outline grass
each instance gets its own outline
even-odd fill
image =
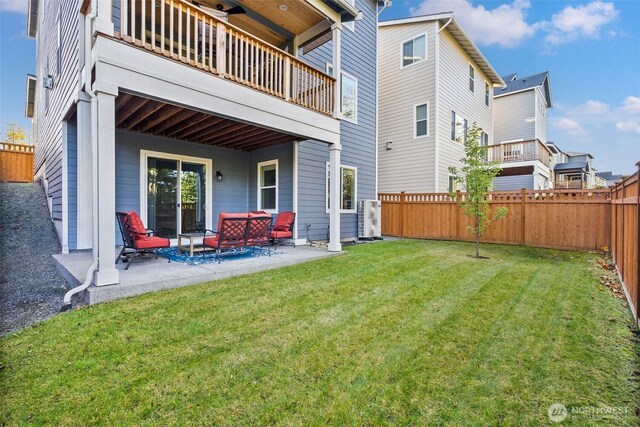
[[[601,272],[595,264],[596,255],[486,244],[481,250],[490,260],[478,260],[466,256],[474,251],[470,244],[408,240],[356,246],[341,257],[94,306],[64,314],[0,340],[0,425],[95,425],[216,425],[355,425],[549,425],[547,409],[554,402],[564,403],[570,412],[563,425],[638,425],[636,410],[640,399],[639,346],[627,308],[597,281]],[[615,415],[589,414],[613,406]]]

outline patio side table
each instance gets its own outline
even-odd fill
[[[178,241],[177,250],[179,254],[183,251],[188,251],[191,257],[197,252],[205,251],[206,249],[202,243],[195,243],[195,240],[199,238],[202,239],[204,232],[190,232],[188,233],[182,233],[178,235]],[[188,240],[188,244],[183,245],[182,241],[183,239]]]

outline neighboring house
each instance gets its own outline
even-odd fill
[[[29,0],[28,33],[37,39],[37,72],[35,88],[27,101],[33,108],[33,131],[36,147],[36,178],[43,183],[51,203],[51,214],[65,251],[91,248],[99,264],[94,280],[96,285],[119,283],[119,273],[115,266],[115,246],[119,244],[115,211],[138,210],[146,226],[173,240],[181,232],[216,227],[219,213],[264,210],[276,214],[281,211],[298,212],[294,234],[297,243],[305,243],[307,238],[325,240],[330,226],[329,251],[341,250],[340,239],[357,236],[357,200],[376,198],[376,2],[372,0],[285,0],[274,2],[255,0],[197,0],[202,7],[184,0],[134,1],[122,0],[72,1],[62,2]],[[323,72],[330,62],[333,76]]]
[[[506,87],[494,89],[494,145],[489,150],[489,159],[501,162],[502,171],[494,183],[496,190],[511,190],[523,188],[532,189],[550,189],[553,182],[552,153],[547,146],[547,123],[548,109],[552,107],[549,73],[543,72],[536,75],[520,78],[515,73],[503,77]]]
[[[464,31],[451,12],[382,22],[378,23],[379,81],[378,148],[379,192],[447,192],[455,184],[449,173],[449,167],[459,167],[464,154],[464,141],[467,131],[474,123],[485,132],[482,137],[484,145],[492,144],[493,88],[503,84],[502,80]]]
[[[614,174],[610,171],[606,171],[602,172],[596,172],[596,185],[604,187],[604,188],[612,186],[624,179],[624,175]]]
[[[596,188],[596,171],[592,165],[593,156],[589,153],[575,152],[565,152],[563,158],[566,161],[556,163],[554,167],[555,180],[554,185],[554,189],[563,189],[567,188],[574,189],[589,189]]]

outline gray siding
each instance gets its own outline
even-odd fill
[[[76,88],[78,73],[78,15],[76,2],[49,2],[40,2],[39,9],[40,20],[38,33],[36,70],[38,87],[33,126],[34,142],[36,146],[35,161],[35,172],[37,177],[46,177],[49,185],[48,194],[52,199],[52,219],[62,220],[62,120],[67,111],[64,111],[72,98]],[[57,24],[58,16],[60,17],[61,36],[60,71],[57,66]],[[43,76],[53,75],[54,88],[50,90],[42,88]]]
[[[67,198],[68,208],[68,249],[73,250],[77,249],[77,165],[77,126],[75,122],[69,122],[67,125],[67,164],[68,166],[67,171],[68,187],[67,185],[68,194]]]
[[[521,139],[526,140],[530,140],[536,138],[536,124],[534,118],[536,117],[535,90],[531,90],[523,92],[502,96],[494,99],[494,143],[497,144],[506,141]]]
[[[534,189],[534,177],[532,173],[528,175],[518,175],[501,177],[497,177],[494,182],[494,186],[495,190],[501,191],[510,190],[519,190],[523,188],[528,189]]]
[[[356,0],[356,8],[363,12],[363,19],[355,23],[355,32],[345,28],[342,32],[342,70],[358,78],[358,101],[357,124],[345,121],[341,122],[342,164],[357,167],[357,200],[376,198],[375,190],[376,176],[375,166],[376,150],[376,116],[375,112],[376,98],[376,35],[377,17],[375,3],[369,0]],[[304,141],[299,144],[298,155],[298,216],[296,222],[300,239],[306,236],[305,223],[311,223],[310,238],[325,240],[330,217],[326,212],[326,162],[329,158],[328,145],[312,141]],[[301,58],[324,71],[327,63],[332,61],[332,43],[328,42]],[[357,236],[357,214],[341,214],[341,236],[347,238]]]

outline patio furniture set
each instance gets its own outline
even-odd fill
[[[206,229],[202,232],[184,233],[178,235],[178,245],[177,249],[179,253],[185,248],[182,243],[183,239],[189,241],[188,250],[190,256],[194,256],[195,252],[202,252],[203,258],[206,252],[212,250],[218,263],[221,262],[221,252],[249,248],[266,247],[271,257],[271,246],[277,247],[278,243],[282,244],[284,240],[292,238],[295,219],[295,212],[285,212],[279,213],[274,224],[271,214],[263,211],[255,211],[247,213],[221,213],[218,222],[217,230]],[[152,255],[159,256],[158,249],[168,248],[172,245],[169,238],[154,236],[154,231],[145,227],[136,211],[116,212],[117,218],[123,241],[123,246],[117,258],[116,263],[122,258],[127,264],[125,271],[129,268],[134,258],[144,255]],[[198,238],[202,238],[202,244],[195,243]]]

